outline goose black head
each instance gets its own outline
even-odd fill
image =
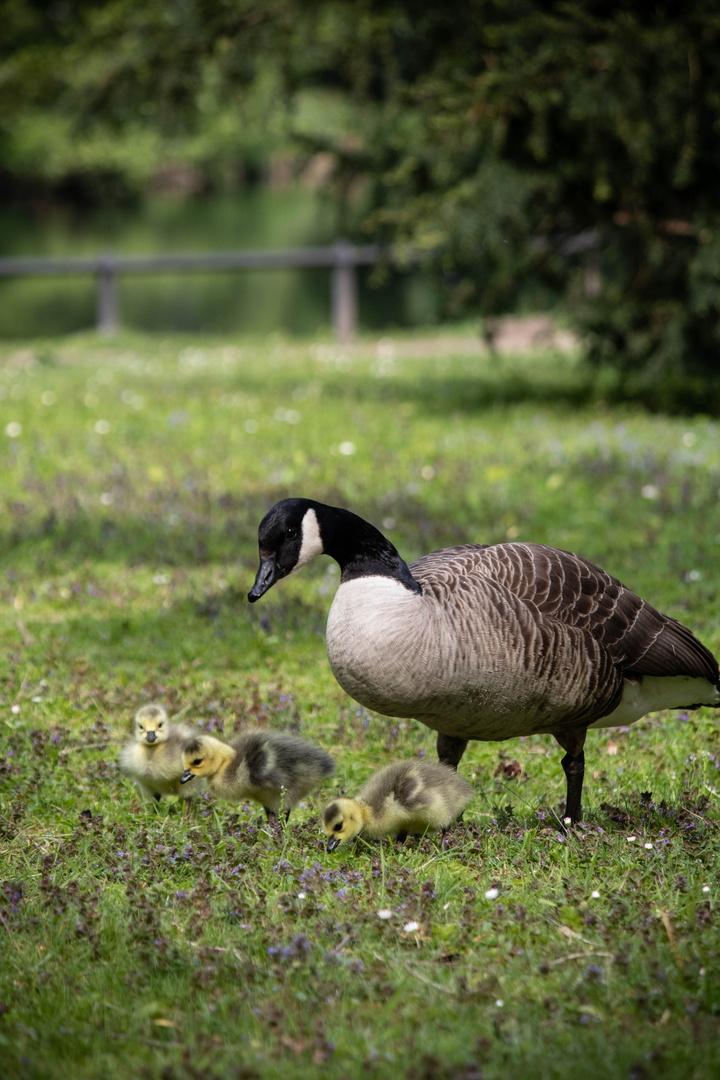
[[[253,587],[248,594],[248,600],[253,603],[272,587],[275,582],[291,573],[324,551],[317,512],[321,505],[306,499],[290,498],[277,503],[263,518],[258,529],[260,564]]]

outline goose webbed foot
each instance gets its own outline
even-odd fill
[[[466,749],[468,741],[457,737],[447,735],[443,733],[438,733],[436,744],[439,762],[448,766],[457,771],[459,763]]]

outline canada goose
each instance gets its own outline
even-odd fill
[[[211,792],[225,799],[236,801],[251,799],[263,805],[267,818],[277,815],[283,805],[287,816],[300,800],[334,772],[334,761],[324,750],[292,735],[264,730],[251,730],[242,733],[228,744],[208,735],[197,736],[185,744],[182,755],[183,770],[180,783],[185,784],[197,777],[206,777]]]
[[[403,841],[409,833],[421,834],[429,830],[446,830],[472,800],[474,793],[472,786],[453,769],[441,763],[421,760],[408,760],[394,763],[382,769],[368,780],[355,798],[337,798],[327,805],[322,816],[323,831],[328,837],[326,850],[331,851],[362,832],[372,837],[395,835]]]
[[[573,553],[529,542],[449,547],[424,556],[408,566],[388,540],[374,526],[348,511],[305,499],[281,500],[259,525],[260,566],[248,599],[254,603],[276,582],[323,552],[338,561],[342,574],[327,622],[326,643],[331,670],[344,690],[364,706],[388,716],[415,718],[438,732],[437,748],[440,761],[457,768],[469,740],[495,740],[540,733],[551,733],[566,752],[562,762],[567,779],[566,818],[580,821],[585,739],[588,728],[629,725],[654,710],[720,704],[719,669],[714,656],[683,625],[653,608],[604,571]]]
[[[191,794],[181,789],[180,780],[182,772],[182,748],[186,740],[195,736],[195,731],[187,726],[170,724],[165,708],[157,703],[141,707],[134,717],[134,740],[124,747],[120,756],[120,767],[146,797],[160,801],[163,795],[176,795],[184,799],[186,812]]]

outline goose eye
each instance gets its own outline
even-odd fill
[[[286,539],[291,540],[295,539],[298,535],[298,531],[297,527],[292,526],[286,529]]]
[[[338,822],[334,827],[334,831],[338,832],[341,831],[343,822]]]

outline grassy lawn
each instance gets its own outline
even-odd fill
[[[528,539],[574,550],[595,561],[720,650],[720,426],[706,417],[670,418],[605,404],[570,355],[484,357],[468,332],[367,340],[347,351],[327,343],[124,336],[109,344],[91,336],[0,348],[0,636],[0,1058],[6,1076],[93,1078],[409,1077],[413,1080],[529,1078],[710,1078],[720,1069],[720,745],[715,711],[655,714],[628,730],[590,733],[586,747],[585,823],[567,838],[557,830],[564,785],[559,748],[549,736],[471,746],[460,768],[477,789],[463,822],[448,837],[398,845],[365,842],[328,855],[321,840],[318,810],[335,793],[354,792],[371,772],[397,758],[434,752],[434,735],[418,723],[388,720],[360,709],[336,686],[325,657],[322,629],[337,580],[336,564],[318,559],[251,607],[245,600],[257,566],[256,524],[278,498],[297,494],[347,506],[380,526],[408,560],[447,543]],[[331,751],[338,774],[281,829],[266,825],[256,806],[234,806],[203,797],[186,821],[170,799],[158,811],[141,802],[116,765],[137,707],[151,701],[222,737],[249,723],[300,733]]]

